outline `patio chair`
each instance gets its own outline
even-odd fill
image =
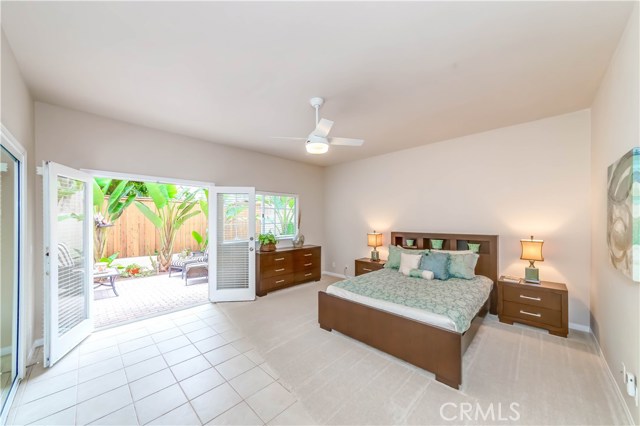
[[[185,266],[184,274],[185,286],[188,286],[188,278],[204,277],[208,277],[208,262],[195,262],[189,263]]]
[[[181,272],[181,278],[185,278],[186,266],[193,263],[197,263],[208,262],[208,253],[206,252],[201,256],[192,256],[182,257],[178,254],[173,254],[171,263],[169,267],[169,277],[171,277],[172,272]]]
[[[68,296],[74,293],[73,282],[75,281],[71,276],[77,275],[81,281],[85,272],[82,263],[74,260],[67,245],[63,243],[58,243],[58,274],[59,296]]]

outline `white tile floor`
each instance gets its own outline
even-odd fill
[[[215,305],[207,304],[183,311],[95,333],[51,369],[43,369],[40,363],[30,368],[26,379],[20,386],[8,420],[9,424],[71,425],[76,424],[116,425],[171,424],[190,425],[213,424],[220,425],[313,424],[312,420],[285,384],[280,382],[278,374],[266,364],[254,347]]]

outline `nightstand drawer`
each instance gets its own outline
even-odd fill
[[[356,276],[383,269],[383,264],[376,263],[362,262],[356,261],[355,266],[355,274]]]
[[[519,288],[515,286],[504,286],[503,291],[503,298],[505,301],[509,301],[532,306],[544,308],[557,311],[561,310],[562,304],[562,298],[560,294],[545,291],[541,291],[537,289]]]
[[[562,316],[560,310],[554,310],[541,307],[537,307],[520,303],[505,301],[503,304],[503,315],[516,319],[520,319],[527,322],[543,324],[554,327],[562,327]]]

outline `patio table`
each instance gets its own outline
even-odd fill
[[[94,278],[94,283],[99,285],[94,287],[94,290],[101,286],[111,287],[115,295],[119,296],[118,292],[117,292],[115,283],[117,278],[121,273],[115,268],[109,268],[104,271],[100,272],[94,270],[93,276]],[[108,278],[109,282],[95,281],[104,278]]]

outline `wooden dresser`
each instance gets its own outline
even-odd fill
[[[526,283],[519,284],[498,280],[498,313],[500,322],[511,324],[517,322],[545,329],[552,334],[564,337],[568,336],[568,293],[566,284],[542,281],[539,285]]]
[[[321,246],[316,246],[308,245],[301,248],[295,248],[291,247],[278,249],[272,252],[256,252],[256,295],[263,296],[269,292],[307,282],[320,280],[321,276]]]

